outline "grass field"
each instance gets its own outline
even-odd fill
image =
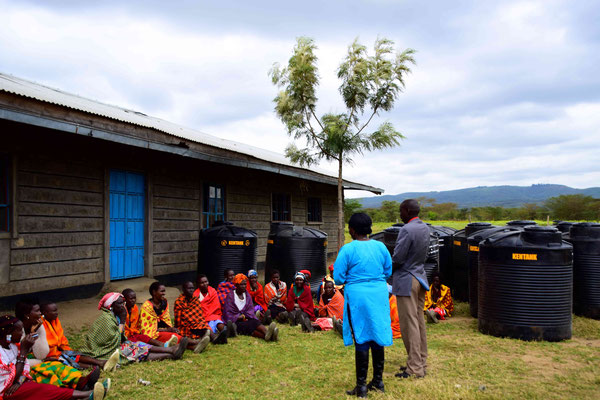
[[[436,325],[428,325],[429,367],[426,379],[400,380],[392,376],[405,361],[405,354],[401,339],[396,340],[392,348],[386,348],[386,362],[384,378],[387,392],[383,394],[369,394],[369,398],[380,399],[417,398],[426,399],[521,399],[600,398],[600,321],[574,317],[574,339],[558,343],[529,342],[485,336],[477,331],[477,321],[468,315],[468,304],[458,303],[455,315],[449,320]],[[208,347],[204,353],[197,355],[187,351],[183,360],[136,364],[126,366],[109,375],[113,380],[112,399],[258,399],[345,399],[344,391],[354,386],[354,347],[344,347],[341,339],[332,332],[302,333],[299,327],[280,326],[280,342],[269,343],[248,337],[231,338],[228,345]],[[74,349],[82,339],[81,332],[68,332]],[[141,378],[152,382],[150,386],[142,386],[136,382]]]

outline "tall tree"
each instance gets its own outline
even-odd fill
[[[352,162],[355,155],[361,155],[365,152],[397,146],[404,137],[390,122],[384,122],[371,132],[364,131],[373,118],[381,112],[392,110],[396,99],[405,87],[404,76],[410,72],[409,64],[415,64],[413,48],[396,53],[391,40],[382,38],[376,40],[373,55],[367,54],[367,48],[355,40],[348,48],[347,54],[337,70],[337,75],[341,82],[339,87],[346,109],[344,113],[326,113],[319,118],[316,113],[317,98],[316,91],[319,81],[315,43],[311,38],[299,37],[286,67],[275,63],[270,73],[273,83],[282,89],[274,100],[276,113],[286,126],[289,134],[296,140],[303,139],[307,145],[300,148],[293,143],[286,148],[286,156],[294,163],[307,167],[323,160],[337,162],[338,168],[338,248],[344,244],[343,165]]]

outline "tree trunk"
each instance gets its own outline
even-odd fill
[[[343,246],[345,239],[344,206],[344,195],[343,188],[342,171],[343,161],[342,154],[339,155],[338,170],[338,183],[337,187],[338,191],[338,251]]]

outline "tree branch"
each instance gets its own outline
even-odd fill
[[[321,151],[323,153],[329,157],[336,159],[331,153],[323,148],[321,142],[320,144],[319,139],[317,136],[311,123],[310,122],[310,115],[307,115],[307,123],[309,127],[309,131],[311,135],[313,140]],[[323,130],[323,127],[321,123],[315,115],[315,118]]]

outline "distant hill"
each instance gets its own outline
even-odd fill
[[[458,204],[458,208],[466,208],[484,206],[518,207],[526,203],[542,203],[549,198],[561,195],[574,194],[588,195],[600,199],[600,187],[596,187],[584,189],[575,189],[564,185],[544,184],[537,184],[529,186],[484,186],[454,190],[426,192],[410,192],[394,195],[387,195],[358,199],[365,208],[378,208],[384,200],[400,202],[408,198],[426,197],[435,199],[437,203],[453,202]]]

